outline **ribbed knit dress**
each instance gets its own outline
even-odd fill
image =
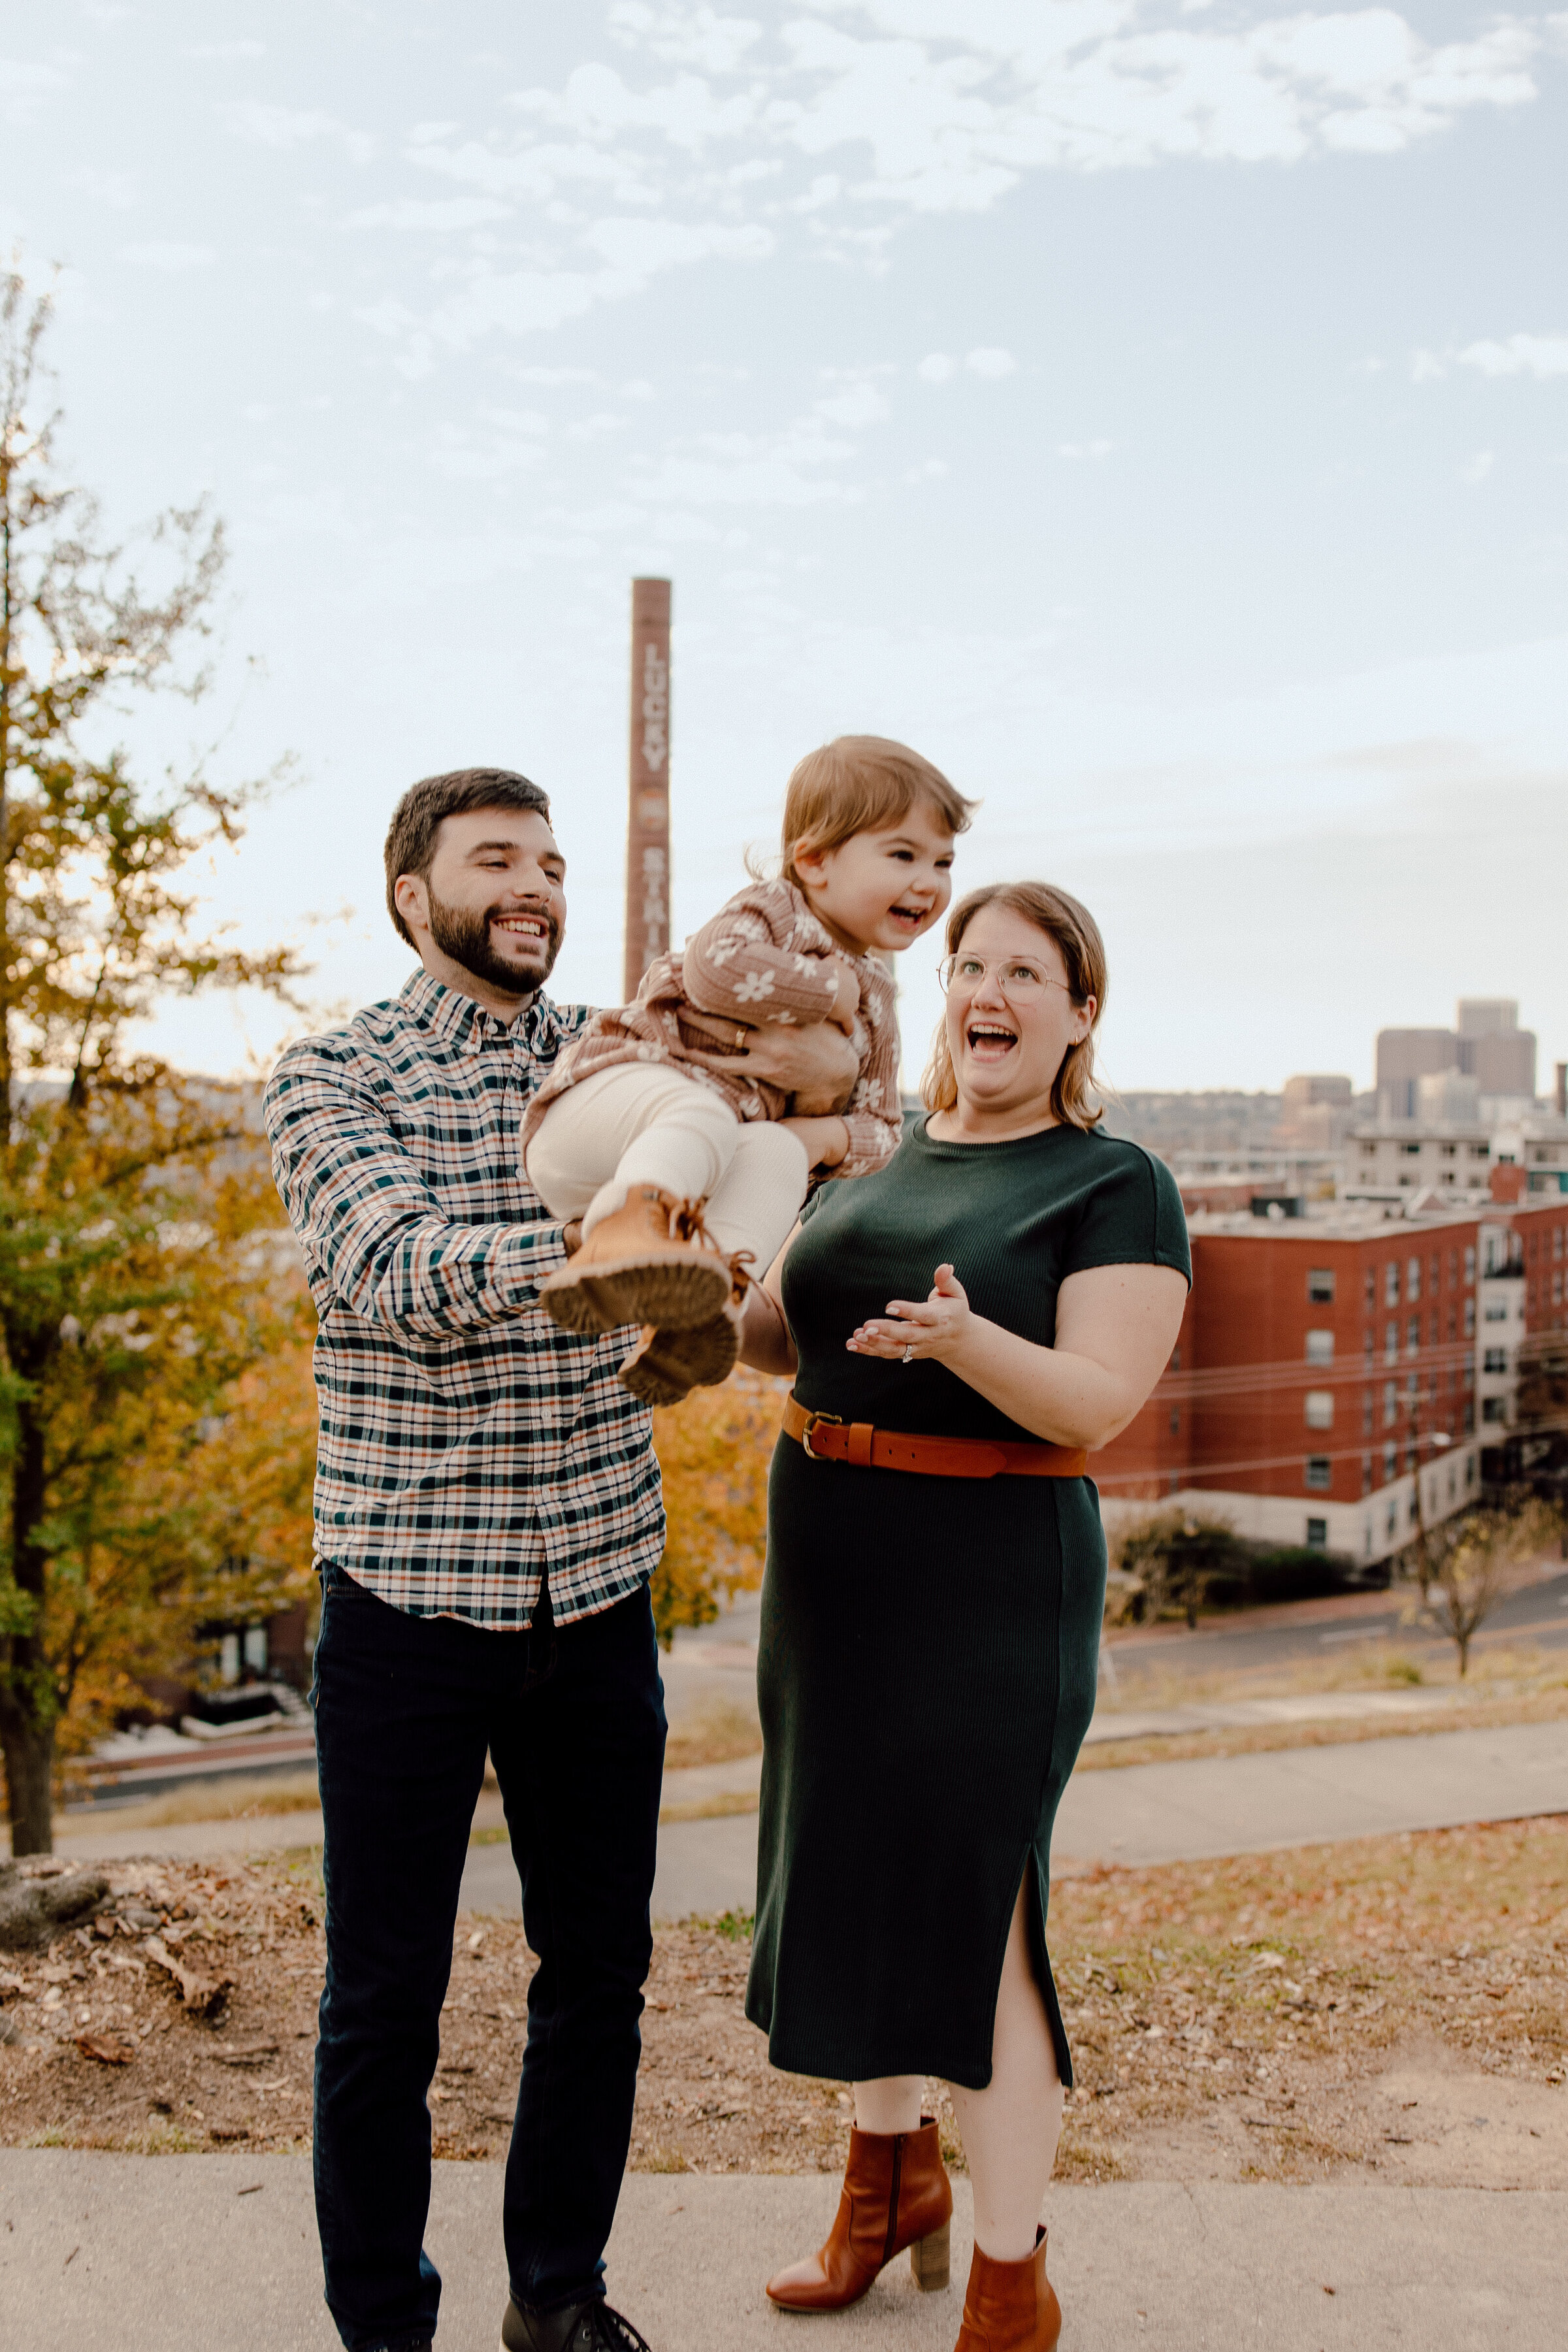
[[[976,2089],[989,2083],[994,2012],[1008,1927],[1021,1879],[1031,1874],[1035,1953],[1065,2084],[1071,2063],[1046,1948],[1050,1831],[1094,1706],[1106,1559],[1096,1490],[1089,1477],[961,1479],[814,1461],[783,1434],[773,1455],[758,1675],[764,1747],[759,1830],[758,1906],[746,2009],[782,2070],[848,2081],[923,2073]],[[931,1139],[920,1122],[882,1171],[816,1192],[784,1265],[784,1302],[799,1359],[795,1391],[805,1407],[902,1432],[1028,1440],[1024,1431],[941,1364],[887,1362],[847,1352],[847,1335],[895,1298],[925,1298],[939,1264],[951,1260],[976,1313],[1042,1345],[1053,1342],[1058,1288],[1071,1273],[1117,1263],[1192,1267],[1180,1196],[1168,1170],[1136,1145],[1063,1125],[1016,1141],[965,1145]]]

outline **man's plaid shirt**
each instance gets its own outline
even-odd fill
[[[536,1306],[539,1281],[565,1261],[559,1229],[522,1174],[518,1141],[525,1104],[589,1009],[557,1007],[542,994],[511,1025],[421,971],[395,1000],[363,1010],[346,1028],[287,1050],[266,1091],[266,1116],[277,1182],[301,1247],[320,1322],[313,1360],[321,1415],[314,1520],[318,1552],[397,1608],[509,1630],[527,1625],[545,1571],[558,1620],[596,1612],[647,1580],[663,1550],[664,1516],[648,1412],[615,1377],[631,1334],[583,1337],[562,1329]]]

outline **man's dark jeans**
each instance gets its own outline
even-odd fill
[[[644,1984],[651,1958],[649,1911],[666,1724],[650,1603],[646,1589],[597,1614],[524,1633],[489,1632],[449,1618],[415,1618],[327,1570],[314,1696],[325,1845],[327,1964],[315,2081],[314,2174],[328,2304],[350,2352],[415,2345],[434,2334],[441,2282],[422,2244],[429,2199],[431,2129],[426,2095],[435,2069],[461,1875],[488,1748],[495,1766],[522,1888],[526,1937],[541,1962],[529,1991],[527,2040],[505,2180],[504,2234],[511,2292],[518,2301],[550,2309],[602,2292],[603,2261],[629,2144]]]

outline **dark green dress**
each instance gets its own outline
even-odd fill
[[[1089,1479],[956,1479],[817,1462],[782,1435],[773,1461],[758,1680],[765,1748],[760,1810],[758,1906],[746,2011],[783,2070],[849,2081],[924,2073],[977,2089],[989,2083],[994,2010],[1011,1913],[1025,1870],[1033,1864],[1035,1946],[1064,2083],[1071,2065],[1044,1943],[1051,1825],[1094,1707],[1106,1559],[1096,1491]],[[844,1344],[857,1324],[930,1291],[937,1265],[951,1260],[975,1311],[1039,1344],[1054,1339],[1057,1290],[1070,1273],[1110,1264],[1158,1264],[1191,1273],[1180,1194],[1167,1169],[1137,1146],[1067,1126],[994,1145],[936,1142],[920,1123],[881,1171],[819,1190],[784,1265],[784,1307],[800,1360],[795,1390],[806,1407],[903,1432],[1026,1439],[1031,1436],[941,1365],[856,1357]]]

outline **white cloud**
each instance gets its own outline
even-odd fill
[[[326,139],[340,142],[353,162],[363,163],[375,152],[374,140],[321,111],[295,110],[249,100],[223,106],[220,115],[230,131],[247,142],[274,149],[285,149],[313,140]]]
[[[1012,352],[1001,347],[978,347],[969,352],[963,363],[969,372],[986,380],[998,380],[1016,372],[1017,362]]]
[[[934,384],[942,384],[950,381],[958,372],[959,362],[946,353],[933,352],[922,360],[917,367],[916,373],[922,381]]]
[[[1568,334],[1545,336],[1517,332],[1502,341],[1480,341],[1465,347],[1458,355],[1460,363],[1478,370],[1489,377],[1528,374],[1540,378],[1568,375]]]
[[[1081,443],[1058,443],[1057,453],[1060,457],[1071,461],[1100,461],[1110,454],[1114,446],[1111,440],[1102,438]]]
[[[762,26],[751,19],[721,16],[711,7],[657,9],[637,0],[616,0],[608,12],[611,33],[627,46],[641,46],[668,61],[693,65],[706,71],[727,71],[738,67],[761,36]]]
[[[46,98],[69,86],[67,75],[57,68],[44,63],[0,58],[0,117],[19,126],[30,120]]]
[[[426,200],[405,198],[363,207],[346,216],[343,226],[350,228],[384,227],[401,231],[441,231],[465,228],[511,216],[511,208],[486,196]]]
[[[211,266],[216,259],[216,250],[208,245],[169,241],[152,241],[121,247],[121,258],[138,267],[150,267],[171,274]]]
[[[633,217],[600,220],[590,229],[584,241],[619,274],[641,281],[666,268],[711,257],[750,260],[764,258],[773,248],[773,236],[758,224],[732,227],[718,224],[689,224]]]
[[[863,380],[815,404],[815,413],[830,422],[850,429],[862,428],[887,417],[889,412],[888,402],[869,382]]]
[[[1479,451],[1460,468],[1460,479],[1471,486],[1478,486],[1486,480],[1492,471],[1495,464],[1495,453],[1489,449]]]

